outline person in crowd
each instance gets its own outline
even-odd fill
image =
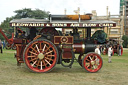
[[[113,53],[113,49],[111,45],[110,45],[108,49],[108,63],[109,63],[113,62],[111,60]]]
[[[3,49],[6,48],[5,39],[3,42]]]
[[[0,38],[0,47],[1,53],[3,53],[2,50],[2,42]]]
[[[101,55],[100,50],[98,45],[95,50],[95,54],[96,53],[100,55],[100,53]]]
[[[118,56],[121,56],[121,45],[119,43],[117,46],[117,52]]]

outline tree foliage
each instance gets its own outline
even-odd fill
[[[13,27],[12,29],[9,25],[9,22],[14,19],[28,18],[42,19],[47,18],[48,18],[49,14],[49,12],[47,11],[43,11],[39,9],[37,9],[33,10],[29,8],[26,8],[22,9],[16,10],[13,12],[17,14],[16,15],[11,17],[7,17],[6,20],[5,20],[1,23],[0,28],[3,28],[1,29],[5,31],[3,32],[7,34],[6,35],[9,39],[11,36],[12,31],[13,33]],[[0,32],[0,39],[4,40],[2,39],[4,39],[2,35],[1,34]]]
[[[128,36],[127,35],[123,35],[122,39],[123,41],[122,45],[123,45],[124,48],[127,48],[128,46]]]
[[[47,18],[49,14],[49,12],[43,11],[39,9],[34,10],[28,9],[24,8],[26,9],[18,10],[14,11],[16,14],[14,18],[19,18],[17,19],[24,18],[29,18],[42,19]]]

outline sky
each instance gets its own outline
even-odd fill
[[[68,15],[69,14],[75,14],[74,11],[78,9],[79,6],[80,10],[80,14],[89,13],[93,12],[92,11],[92,10],[96,10],[97,14],[97,15],[101,16],[102,15],[106,15],[106,8],[108,5],[110,13],[114,15],[117,14],[119,14],[119,10],[120,0],[0,0],[0,23],[2,22],[7,18],[5,17],[10,17],[15,15],[14,11],[17,10],[27,8],[31,8],[32,10],[37,9],[48,11],[51,13],[49,14],[64,14],[64,10],[66,9],[67,10],[66,14]]]

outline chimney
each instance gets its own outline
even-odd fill
[[[108,7],[108,5],[106,9],[107,17],[109,16]]]
[[[67,11],[65,7],[64,14],[65,14],[65,16]]]

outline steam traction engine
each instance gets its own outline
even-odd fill
[[[103,62],[102,57],[96,53],[94,53],[94,50],[97,45],[96,41],[91,39],[91,28],[102,27],[108,26],[111,27],[116,25],[115,22],[109,21],[97,21],[91,20],[91,15],[50,15],[49,20],[35,19],[17,19],[13,20],[10,22],[10,26],[14,27],[15,30],[20,27],[24,27],[29,29],[29,35],[23,36],[17,38],[17,37],[14,38],[14,42],[16,46],[16,52],[15,56],[17,60],[17,65],[20,65],[21,63],[25,63],[27,67],[28,67],[30,71],[42,73],[40,72],[48,72],[52,70],[55,66],[56,64],[60,64],[65,67],[71,67],[73,63],[75,58],[75,54],[79,54],[78,59],[78,63],[88,72],[96,72],[100,70],[102,66]],[[86,37],[86,38],[81,39],[79,34],[78,31],[79,28],[86,29],[87,31]],[[55,30],[61,28],[62,28],[62,30],[65,28],[72,28],[73,30],[73,32],[71,32],[67,35],[59,31]],[[41,30],[37,32],[37,29],[41,29]],[[16,30],[15,33],[16,35]]]

